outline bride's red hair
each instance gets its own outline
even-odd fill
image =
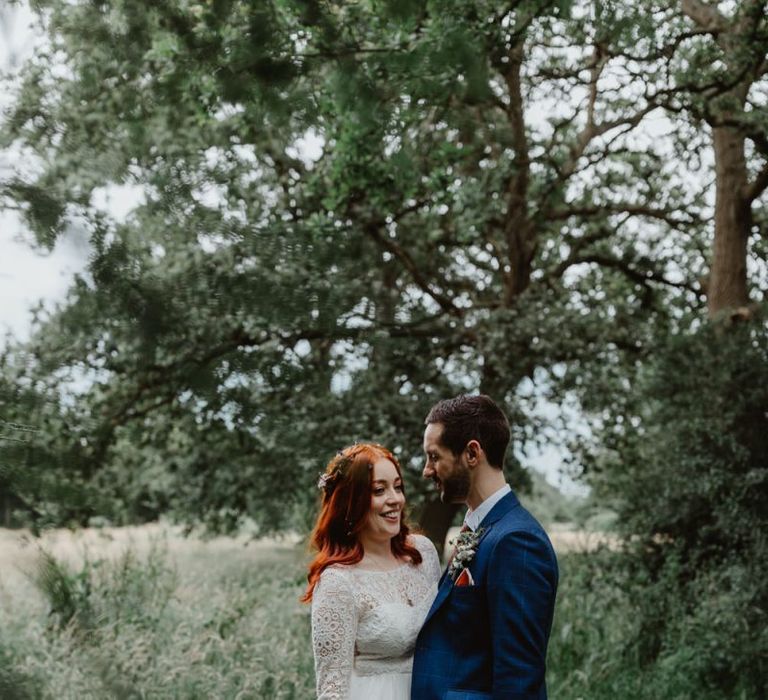
[[[373,471],[373,464],[381,458],[389,460],[402,478],[401,466],[394,455],[383,446],[373,443],[359,443],[346,448],[331,459],[319,483],[322,492],[321,508],[309,543],[318,552],[309,566],[307,590],[301,598],[301,602],[310,602],[316,585],[323,571],[333,564],[354,565],[362,560],[364,553],[357,534],[365,525],[371,506]],[[420,552],[407,541],[409,529],[403,516],[399,533],[392,540],[392,552],[399,558],[408,558],[414,564],[420,564],[422,560]]]

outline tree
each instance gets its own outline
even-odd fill
[[[768,23],[765,3],[751,0],[740,1],[729,14],[700,0],[681,0],[682,11],[693,21],[694,31],[702,38],[685,56],[683,65],[677,65],[678,80],[686,85],[686,95],[676,104],[708,124],[711,129],[716,179],[715,230],[711,269],[707,289],[709,312],[713,316],[736,312],[744,315],[750,303],[747,273],[747,253],[749,237],[756,233],[752,208],[768,186],[768,117],[765,110],[768,68]]]
[[[68,466],[131,518],[175,508],[180,516],[227,529],[248,513],[265,528],[285,527],[293,508],[306,511],[319,459],[353,438],[374,437],[394,446],[407,464],[416,464],[421,419],[434,399],[468,389],[487,391],[503,403],[513,419],[517,447],[533,432],[520,403],[520,387],[539,370],[566,366],[577,379],[586,366],[617,375],[653,347],[655,334],[701,303],[704,192],[689,189],[663,138],[650,139],[639,128],[670,99],[646,74],[633,71],[632,46],[661,41],[645,9],[601,2],[317,3],[313,2],[73,3],[52,0],[38,3],[51,50],[29,61],[5,124],[5,143],[24,150],[36,169],[22,168],[3,184],[7,204],[22,207],[41,244],[49,245],[68,222],[81,221],[92,236],[93,260],[62,309],[39,326],[25,370],[52,397],[86,377],[90,387],[76,398],[81,455]],[[125,223],[114,222],[94,207],[94,195],[106,182],[139,186],[144,198]],[[520,485],[525,478],[510,454],[511,478]],[[70,513],[81,521],[95,510],[81,504]]]

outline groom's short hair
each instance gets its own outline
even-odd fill
[[[503,468],[505,453],[510,440],[510,428],[506,415],[490,397],[482,395],[460,395],[454,398],[442,400],[433,406],[425,420],[425,424],[440,423],[443,427],[440,442],[455,455],[461,454],[470,440],[477,440],[485,453],[489,464],[499,469]]]

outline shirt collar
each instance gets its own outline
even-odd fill
[[[477,530],[485,517],[501,499],[511,491],[510,485],[505,484],[480,504],[476,509],[467,511],[464,520],[464,524],[468,525],[473,531]]]

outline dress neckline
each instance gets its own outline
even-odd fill
[[[401,570],[406,567],[412,564],[409,562],[405,562],[391,569],[383,570],[365,569],[354,566],[351,569],[355,572],[371,574],[386,574],[396,572]]]

